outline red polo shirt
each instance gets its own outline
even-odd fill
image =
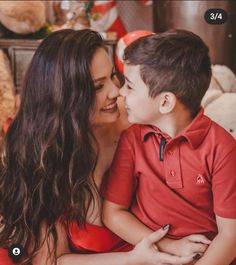
[[[188,127],[179,135],[173,138],[153,126],[141,125],[134,125],[122,133],[118,147],[107,179],[103,187],[103,194],[106,199],[120,205],[129,206],[133,214],[151,229],[155,230],[167,223],[173,225],[169,235],[178,238],[195,233],[205,234],[211,238],[217,234],[217,228],[214,214],[227,218],[236,218],[236,141],[228,132],[204,115],[202,109]],[[166,139],[166,146],[160,150],[160,142]],[[163,162],[159,159],[162,150]]]

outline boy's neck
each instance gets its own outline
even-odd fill
[[[183,131],[184,131],[187,126],[191,123],[193,119],[190,112],[183,106],[178,106],[171,112],[167,114],[163,114],[154,125],[160,129],[162,131],[166,133],[172,138],[173,138],[178,135]]]

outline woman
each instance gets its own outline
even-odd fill
[[[162,240],[159,245],[163,250],[174,249],[183,247],[192,249],[187,257],[180,258],[159,252],[153,243],[159,240],[168,230],[163,229],[153,234],[139,243],[134,249],[102,226],[101,217],[101,200],[99,192],[103,176],[110,166],[112,159],[121,131],[128,126],[124,112],[120,113],[118,103],[119,90],[117,86],[118,80],[102,39],[98,33],[90,30],[73,31],[68,29],[53,33],[42,42],[38,48],[28,69],[22,91],[20,108],[7,133],[2,155],[0,182],[0,198],[1,204],[0,213],[3,217],[4,223],[0,236],[0,245],[6,247],[10,244],[18,243],[23,246],[26,253],[22,260],[22,264],[53,264],[57,258],[57,264],[98,264],[106,265],[139,264],[180,264],[190,262],[194,252],[204,252],[206,247],[200,244],[194,244],[189,237],[175,242],[167,239]],[[120,253],[96,254],[116,251]],[[71,250],[80,254],[70,254]],[[86,256],[84,253],[94,253]]]

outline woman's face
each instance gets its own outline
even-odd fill
[[[94,55],[92,60],[91,67],[91,73],[96,91],[96,104],[94,113],[92,117],[92,124],[95,125],[102,125],[102,124],[115,122],[118,118],[120,114],[117,104],[117,98],[119,95],[119,89],[118,87],[119,83],[115,74],[113,65],[109,56],[103,48],[99,48]]]

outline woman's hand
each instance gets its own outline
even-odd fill
[[[168,253],[169,253],[180,256],[187,256],[194,255],[197,253],[204,253],[208,247],[211,242],[211,241],[207,239],[204,235],[198,234],[194,234],[190,235],[178,240],[171,240],[168,247]]]
[[[184,256],[186,257],[180,257],[172,255],[162,252],[160,252],[155,244],[162,238],[165,236],[168,231],[168,227],[164,227],[151,234],[138,243],[133,250],[129,252],[130,257],[132,261],[130,264],[139,265],[163,265],[174,264],[176,265],[187,264],[193,261],[193,256],[195,255]]]

